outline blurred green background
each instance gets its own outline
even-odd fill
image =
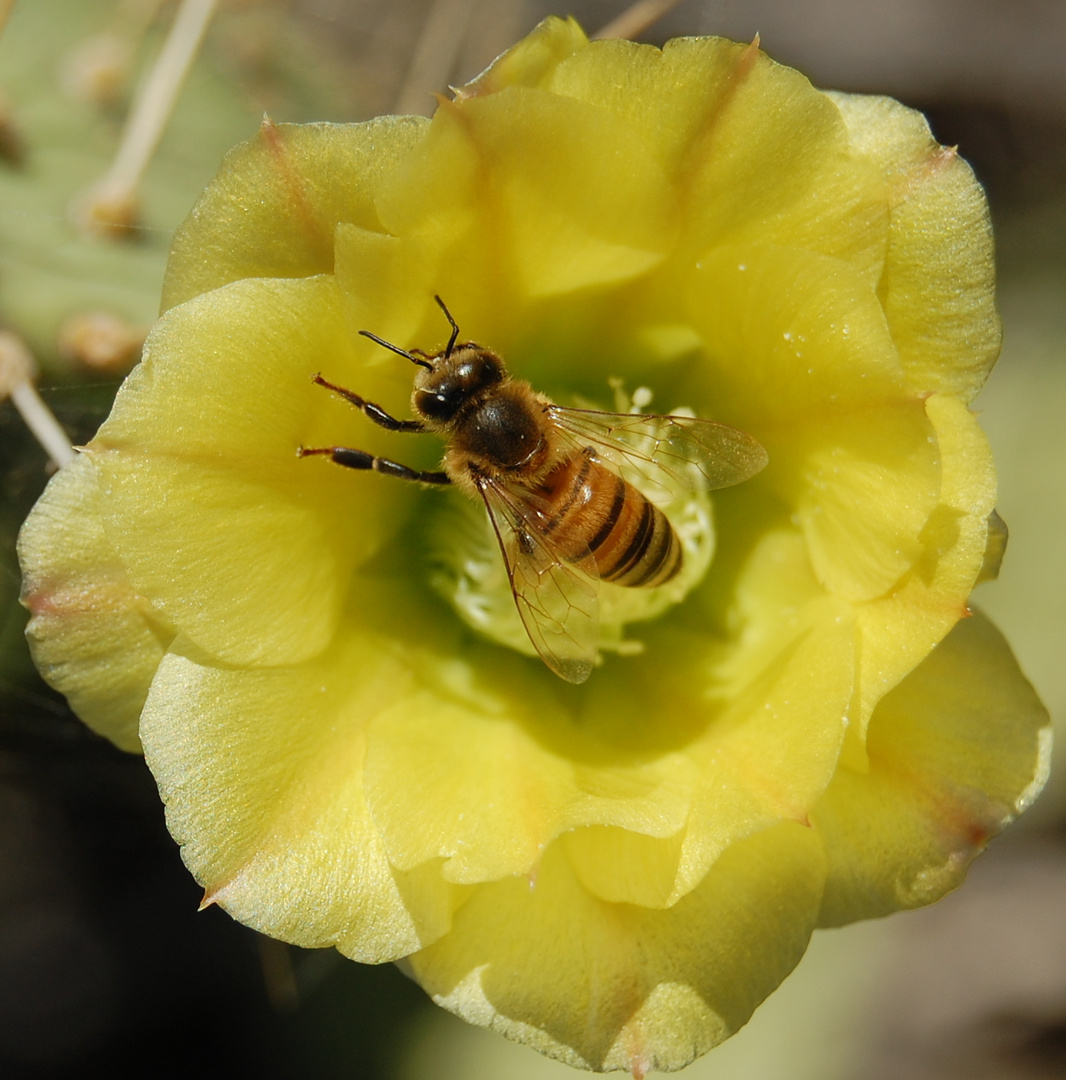
[[[199,891],[180,864],[145,765],[89,734],[35,674],[23,642],[13,538],[48,476],[47,462],[8,401],[0,404],[0,1078],[172,1075],[470,1080],[574,1076],[569,1070],[437,1011],[394,967],[362,968],[328,952],[304,952],[261,938],[213,908],[197,915]],[[120,352],[95,367],[70,331],[70,317],[105,312],[135,341],[154,319],[170,236],[230,145],[253,134],[264,112],[279,121],[356,120],[391,111],[431,111],[431,92],[467,80],[547,13],[574,14],[593,32],[630,5],[614,0],[585,0],[562,7],[517,0],[223,0],[144,183],[142,225],[124,240],[87,236],[74,224],[70,206],[109,166],[132,95],[159,49],[177,4],[163,0],[18,0],[0,38],[0,324],[22,335],[39,358],[42,392],[76,442],[87,440],[105,415],[125,367]],[[988,189],[997,231],[1006,346],[979,404],[1001,470],[1000,510],[1012,533],[1000,582],[982,587],[976,599],[1006,631],[1022,664],[1058,720],[1066,710],[1066,424],[1066,3],[1041,0],[684,0],[642,36],[655,43],[680,34],[715,33],[749,41],[757,31],[768,54],[807,73],[817,85],[892,95],[926,112],[940,141],[958,145]],[[1017,1080],[1066,1076],[1066,785],[1055,774],[1041,802],[977,863],[965,888],[926,911],[818,934],[805,961],[739,1036],[686,1071],[700,1080]]]

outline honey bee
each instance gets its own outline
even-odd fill
[[[664,585],[680,571],[683,555],[682,544],[664,513],[640,490],[640,478],[675,491],[710,490],[738,484],[763,469],[768,455],[754,438],[727,425],[686,416],[615,413],[562,407],[509,374],[500,356],[475,342],[458,342],[459,327],[439,295],[436,300],[452,329],[446,347],[436,354],[403,349],[364,329],[360,334],[418,365],[411,400],[416,419],[398,419],[364,398],[315,374],[314,381],[360,409],[369,420],[390,431],[432,433],[447,441],[441,471],[421,471],[361,450],[339,446],[298,449],[299,456],[325,455],[337,464],[429,485],[453,485],[484,503],[501,551],[518,613],[535,650],[551,670],[569,683],[584,683],[596,661],[599,641],[598,592],[600,581],[637,589]]]

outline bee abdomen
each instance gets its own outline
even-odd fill
[[[642,493],[586,452],[571,458],[557,469],[540,492],[554,511],[541,521],[540,529],[546,537],[550,535],[563,557],[580,565],[592,561],[601,580],[628,587],[655,587],[671,579],[680,570],[682,555],[681,546],[668,520]]]
[[[652,587],[660,585],[671,579],[680,569],[682,552],[675,533],[664,514],[637,489],[604,468],[613,482],[610,506],[596,533],[589,539],[589,548],[602,580],[629,587]]]

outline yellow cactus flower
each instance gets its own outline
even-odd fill
[[[40,667],[90,725],[132,750],[139,736],[185,860],[211,901],[265,934],[369,962],[399,961],[442,1006],[580,1068],[676,1070],[738,1029],[800,959],[812,930],[928,903],[955,886],[985,842],[1036,797],[1047,765],[1047,717],[998,633],[967,605],[974,583],[996,570],[995,478],[988,447],[969,407],[999,351],[990,229],[983,195],[965,162],[933,140],[922,117],[889,99],[823,93],[752,46],[695,37],[658,47],[587,39],[574,22],[550,18],[428,119],[395,116],[355,125],[272,126],[232,152],[174,240],[160,320],[96,439],[53,480],[21,536],[31,640]],[[312,380],[316,373],[404,419],[416,368],[359,331],[424,357],[449,337],[436,294],[471,340],[504,357],[510,372],[566,407],[683,413],[730,425],[765,446],[770,464],[746,482],[665,508],[669,521],[703,561],[688,582],[636,611],[630,590],[604,585],[599,664],[581,686],[563,682],[536,657],[515,621],[499,554],[478,505],[461,492],[343,469],[297,450],[347,445],[424,470],[440,469],[440,440],[384,429]]]

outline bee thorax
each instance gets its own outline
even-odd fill
[[[531,464],[543,444],[542,424],[523,401],[504,395],[495,395],[481,402],[455,439],[459,448],[501,469],[511,470]]]

